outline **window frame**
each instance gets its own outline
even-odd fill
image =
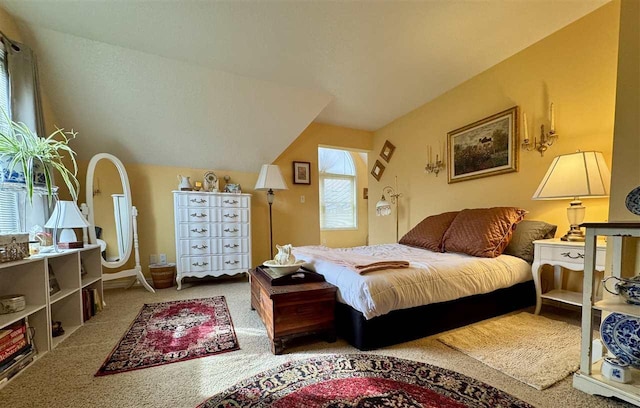
[[[319,189],[319,214],[320,212],[319,226],[321,231],[354,231],[359,229],[358,205],[357,184],[357,172],[354,160],[350,151],[344,149],[319,147],[319,149],[338,151],[345,155],[348,159],[353,170],[353,174],[346,174],[326,172],[321,170],[321,163],[319,154],[318,167]],[[352,226],[340,227],[326,227],[325,220],[326,220],[325,211],[326,209],[324,197],[324,192],[325,180],[329,179],[338,180],[345,180],[350,181],[351,187]]]

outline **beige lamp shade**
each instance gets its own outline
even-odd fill
[[[553,160],[532,199],[558,199],[594,197],[605,197],[609,196],[610,172],[604,160],[602,153],[593,151],[580,152],[558,156]]]
[[[610,172],[604,160],[602,153],[591,151],[583,152],[579,152],[557,156],[553,161],[535,193],[532,198],[537,200],[572,199],[570,205],[567,209],[567,216],[571,229],[560,239],[568,241],[584,241],[584,235],[580,228],[586,213],[586,209],[582,204],[579,198],[588,198],[605,197],[609,196]]]
[[[262,166],[254,190],[270,190],[274,191],[283,190],[287,190],[288,188],[277,165],[272,165],[266,164]]]

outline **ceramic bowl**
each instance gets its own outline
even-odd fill
[[[286,275],[291,274],[299,270],[301,266],[306,262],[302,261],[299,261],[293,264],[287,265],[281,265],[277,263],[277,262],[273,260],[263,262],[263,265],[266,266],[279,275],[283,276]]]
[[[10,294],[12,295],[6,295],[0,296],[0,314],[4,314],[13,313],[24,310],[26,307],[26,300],[24,295]]]

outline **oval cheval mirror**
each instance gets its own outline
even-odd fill
[[[88,239],[90,244],[101,244],[102,264],[104,268],[112,269],[119,268],[126,264],[133,251],[135,258],[135,268],[112,273],[103,273],[102,277],[103,281],[133,277],[129,287],[137,281],[151,292],[155,292],[146,280],[142,272],[138,250],[137,219],[137,209],[132,204],[130,184],[126,170],[122,162],[116,157],[107,153],[99,153],[92,157],[88,165],[86,183],[86,200],[89,226],[88,231]]]

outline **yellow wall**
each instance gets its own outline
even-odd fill
[[[570,200],[548,201],[534,201],[530,199],[554,157],[577,149],[602,151],[609,164],[612,150],[619,15],[619,3],[610,3],[502,62],[375,132],[373,151],[378,152],[387,139],[397,147],[380,181],[369,178],[369,192],[371,197],[379,196],[383,186],[393,184],[393,176],[397,175],[399,191],[404,194],[400,201],[400,236],[428,215],[464,208],[498,206],[519,206],[531,211],[527,218],[543,220],[557,224],[559,234],[569,229],[565,210]],[[554,103],[556,110],[556,129],[560,138],[542,158],[538,152],[519,152],[520,164],[519,172],[448,184],[446,173],[435,176],[424,172],[427,145],[431,145],[435,151],[439,144],[445,144],[448,132],[517,105],[528,115],[529,135],[533,136],[543,123],[548,127],[547,114],[550,101]],[[369,200],[369,227],[370,243],[393,242],[395,237],[394,217],[376,218],[374,209],[375,200]],[[586,221],[604,221],[607,217],[608,199],[584,199],[587,210]]]
[[[289,190],[276,192],[276,197],[273,206],[273,234],[274,244],[290,243],[295,246],[320,244],[318,170],[318,154],[317,150],[319,146],[343,148],[348,150],[363,151],[371,151],[372,139],[371,132],[318,123],[311,123],[302,133],[273,163],[279,165],[285,180],[288,184]],[[293,161],[305,161],[311,163],[311,185],[303,185],[293,184]],[[343,241],[332,241],[333,245],[339,246],[343,243],[354,242],[364,242],[356,235],[355,239],[349,238]],[[254,216],[254,220],[264,220],[268,232],[268,215],[266,207],[260,218]],[[266,239],[262,245],[260,241],[254,241],[254,247],[263,246],[268,251],[268,235],[263,235]],[[362,202],[361,189],[358,185],[358,203]],[[266,202],[266,196],[260,197],[257,193],[256,200]],[[301,203],[299,198],[305,195],[305,203]],[[362,227],[367,228],[365,223]]]

